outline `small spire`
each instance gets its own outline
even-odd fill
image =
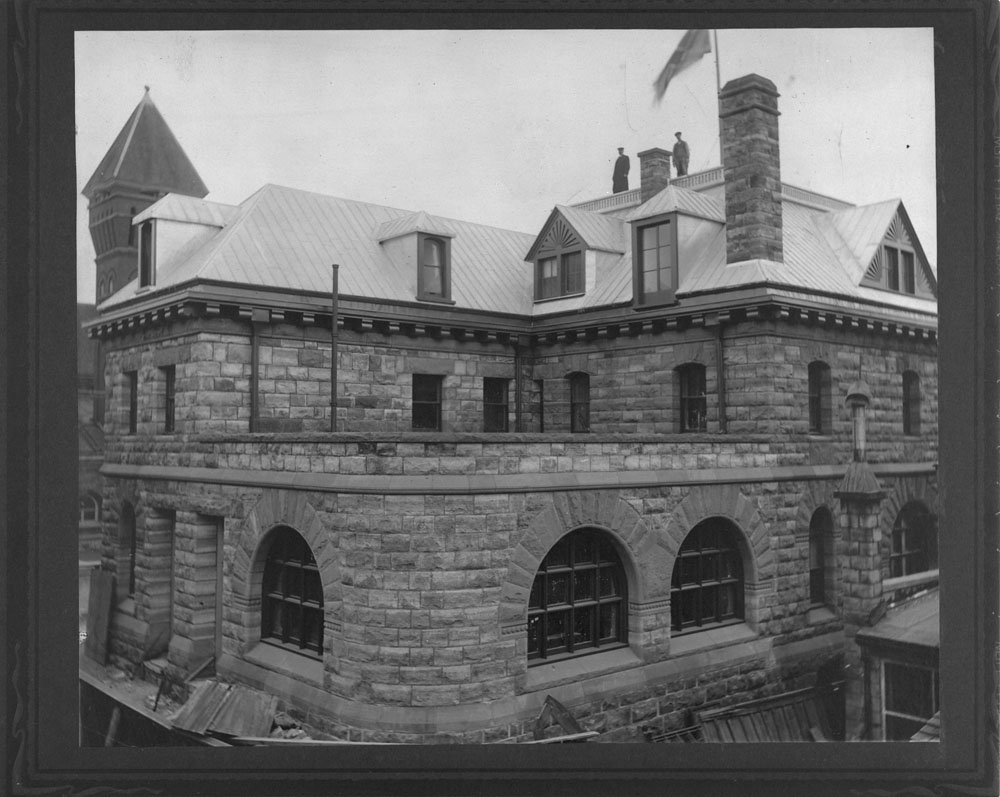
[[[149,85],[145,85],[144,88],[146,93],[148,94],[150,90],[150,86]]]

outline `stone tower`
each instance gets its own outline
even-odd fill
[[[82,191],[89,202],[90,230],[96,254],[95,300],[99,304],[136,276],[138,247],[136,231],[132,226],[133,217],[167,193],[177,193],[203,198],[208,190],[153,102],[147,86],[144,95]]]

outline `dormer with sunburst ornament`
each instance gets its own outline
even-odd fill
[[[925,299],[935,299],[937,290],[936,278],[914,233],[904,208],[900,204],[883,237],[881,244],[877,247],[862,279],[861,285]]]

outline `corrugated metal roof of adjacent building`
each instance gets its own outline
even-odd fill
[[[695,715],[701,725],[703,742],[786,742],[792,741],[809,742],[831,741],[832,737],[830,725],[821,694],[812,688],[727,707],[699,712]]]
[[[175,192],[201,197],[207,194],[208,190],[150,97],[147,90],[82,191],[89,200],[93,193],[114,183],[143,186],[144,190],[155,190],[162,193]]]

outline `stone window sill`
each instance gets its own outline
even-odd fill
[[[641,660],[628,647],[616,649],[534,666],[528,669],[525,685],[525,692],[531,692],[550,688],[564,683],[580,681],[584,679],[602,675],[641,665]]]
[[[809,609],[807,613],[807,621],[809,625],[816,625],[831,621],[836,619],[836,614],[829,608],[825,606],[814,606]]]
[[[247,661],[261,667],[295,679],[304,680],[322,687],[323,679],[323,662],[273,645],[263,643],[259,643],[246,653],[244,657]]]
[[[720,648],[733,644],[755,639],[758,635],[745,622],[691,633],[671,639],[670,654],[673,657]]]

